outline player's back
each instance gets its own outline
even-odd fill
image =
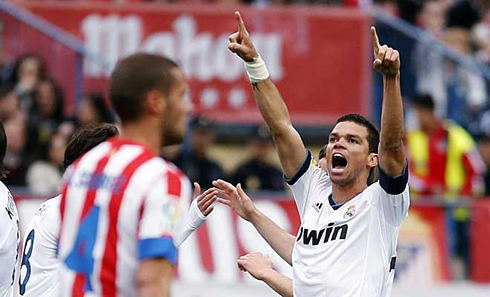
[[[59,207],[61,200],[61,194],[42,204],[32,219],[27,227],[23,243],[24,247],[22,255],[21,268],[24,272],[19,281],[19,294],[22,296],[55,296],[59,285],[59,281],[54,281],[58,276],[57,272],[59,262],[57,257],[58,243],[58,236],[60,225],[60,214]]]
[[[0,274],[0,297],[8,297],[13,296],[13,286],[18,256],[18,246],[20,242],[20,238],[18,216],[17,210],[14,201],[13,197],[7,187],[0,181],[0,261],[1,265]]]
[[[176,259],[176,249],[172,239],[176,228],[180,221],[182,205],[180,197],[190,195],[190,186],[184,175],[175,167],[155,155],[147,148],[134,142],[115,139],[103,143],[87,153],[70,168],[65,175],[61,206],[61,227],[59,249],[61,264],[61,285],[60,296],[84,295],[89,296],[136,296],[136,271],[141,260],[156,258],[164,258],[173,264]]]

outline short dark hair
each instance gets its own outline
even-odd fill
[[[369,153],[378,153],[379,139],[379,132],[373,124],[366,118],[361,115],[357,114],[348,114],[341,117],[337,120],[337,124],[341,122],[353,122],[360,125],[364,127],[368,130],[368,134],[367,138],[369,146]],[[370,171],[367,181],[368,186],[374,183],[378,180],[378,175],[379,175],[377,167],[373,167]]]
[[[413,96],[411,100],[411,105],[421,107],[432,111],[435,109],[435,103],[432,96],[428,94],[418,94],[414,96]]]
[[[178,67],[176,63],[169,59],[158,55],[142,53],[137,53],[126,58],[119,62],[116,67],[111,76],[110,87],[110,99],[115,110],[120,119],[124,123],[133,122],[139,120],[142,115],[147,93],[153,90],[157,90],[161,91],[167,96],[175,80],[174,76],[171,72],[171,70]]]
[[[320,150],[318,156],[318,160],[319,160],[326,157],[327,145],[324,145]]]
[[[0,178],[4,178],[8,172],[5,168],[3,162],[6,153],[7,147],[7,139],[4,127],[2,121],[0,121]]]
[[[119,133],[115,125],[109,124],[104,124],[97,126],[87,126],[80,129],[76,131],[70,139],[65,151],[64,160],[64,169],[71,165],[74,161],[93,148],[106,140],[119,134]]]
[[[369,146],[369,153],[378,153],[379,139],[379,133],[375,126],[366,118],[361,115],[357,114],[348,114],[341,117],[337,120],[336,124],[343,122],[353,122],[360,125],[364,127],[368,130],[368,136],[367,138]]]

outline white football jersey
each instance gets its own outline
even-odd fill
[[[15,203],[12,195],[6,186],[0,181],[0,261],[1,265],[0,274],[0,297],[9,297],[13,296],[14,281],[16,273],[16,269],[18,257],[18,250],[20,242],[19,219]]]
[[[104,142],[87,153],[66,171],[60,208],[61,220],[61,228],[59,239],[60,278],[61,280],[59,296],[136,296],[136,274],[140,261],[153,258],[164,258],[174,264],[177,257],[177,250],[173,240],[181,222],[183,210],[188,207],[191,194],[190,182],[179,169],[155,155],[145,147],[133,142],[115,138]]]
[[[335,210],[329,201],[332,193],[332,183],[326,172],[312,163],[310,153],[297,175],[290,183],[301,219],[301,227],[297,236],[292,255],[294,297],[390,297],[394,274],[397,240],[401,223],[408,214],[409,202],[408,186],[403,185],[405,190],[399,195],[390,195],[376,182]]]
[[[26,230],[24,237],[24,247],[22,255],[20,270],[19,293],[22,296],[56,296],[59,284],[58,277],[58,261],[57,257],[58,241],[58,236],[60,225],[60,209],[61,195],[60,195],[44,202],[31,220]]]

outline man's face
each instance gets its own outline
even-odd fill
[[[368,163],[370,159],[369,146],[367,138],[368,134],[367,128],[353,122],[341,122],[336,125],[330,135],[326,155],[326,170],[334,184],[345,185],[354,181],[360,177],[363,173],[366,173],[366,182],[370,167]]]
[[[164,114],[163,129],[165,145],[169,145],[183,143],[187,124],[187,115],[190,111],[191,108],[189,103],[184,100],[184,96],[187,90],[187,83],[183,73],[179,68],[174,68],[171,72],[173,73],[175,80],[169,92],[166,106]]]

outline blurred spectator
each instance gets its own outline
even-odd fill
[[[36,161],[28,168],[26,180],[27,180],[27,186],[32,193],[42,195],[47,195],[59,192],[61,186],[63,166],[64,155],[68,140],[69,135],[66,135],[62,133],[57,133],[51,138],[46,155],[41,159]]]
[[[44,61],[39,57],[31,54],[27,54],[18,58],[15,63],[11,76],[11,83],[16,86],[16,91],[20,99],[22,109],[26,110],[30,110],[34,102],[35,91],[39,82],[45,78],[46,73]]]
[[[473,37],[475,41],[477,48],[476,57],[483,62],[490,65],[490,9],[488,9],[485,14],[481,22],[474,27],[473,32]]]
[[[442,196],[449,201],[457,201],[463,195],[483,195],[483,175],[485,170],[483,162],[479,154],[474,141],[464,129],[450,120],[442,121],[437,118],[434,111],[434,101],[430,95],[421,95],[412,98],[412,104],[419,122],[419,130],[407,131],[407,140],[409,154],[410,184],[413,195],[437,195]],[[465,208],[458,207],[453,212],[455,235],[454,247],[455,255],[455,266],[461,277],[465,278],[468,274],[469,252],[469,211]]]
[[[8,141],[7,144],[7,150],[4,161],[5,168],[9,171],[8,177],[4,181],[7,186],[25,186],[26,182],[25,178],[28,165],[33,162],[35,158],[35,154],[31,154],[26,148],[26,127],[24,118],[20,114],[15,117],[11,118],[4,123],[4,126]]]
[[[77,119],[80,126],[93,125],[99,125],[105,123],[114,123],[114,118],[112,113],[107,105],[103,95],[102,94],[92,93],[94,94],[85,95],[82,99],[78,108],[77,113]]]
[[[411,189],[417,194],[430,195],[435,194],[450,197],[455,197],[459,195],[480,195],[483,191],[482,177],[484,170],[482,161],[472,137],[460,126],[449,120],[441,121],[434,112],[434,101],[430,95],[419,95],[412,98],[412,106],[418,119],[419,129],[407,132],[407,141],[410,157],[411,181]]]
[[[14,116],[17,115],[20,110],[19,101],[18,97],[15,92],[13,86],[6,84],[8,85],[0,85],[0,120],[5,121]]]
[[[198,182],[204,190],[205,189],[212,187],[212,181],[223,177],[223,170],[217,163],[207,157],[207,151],[215,143],[215,124],[208,118],[204,116],[199,116],[191,121],[191,138],[189,151],[182,150],[173,161],[175,165],[176,165],[184,171],[192,182]]]
[[[65,120],[64,113],[64,99],[60,88],[53,79],[47,78],[40,82],[37,90],[35,94],[35,101],[29,113],[28,126],[29,135],[28,144],[30,148],[47,149],[47,145],[52,137],[56,132],[60,124]]]
[[[490,198],[490,134],[487,135],[485,135],[480,139],[479,144],[479,150],[486,165],[485,184],[485,195]]]
[[[266,126],[259,126],[256,132],[253,136],[249,138],[247,147],[249,158],[247,161],[238,167],[232,178],[233,183],[236,184],[241,183],[243,189],[251,191],[264,190],[285,190],[282,171],[270,164],[269,159],[272,150],[274,151],[271,137]]]

